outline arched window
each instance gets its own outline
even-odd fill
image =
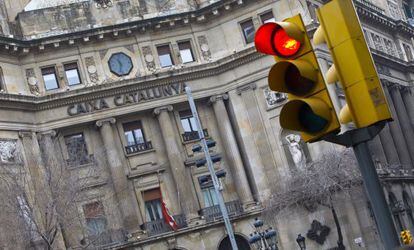
[[[405,209],[409,222],[409,227],[411,231],[414,229],[414,219],[412,207],[412,201],[410,197],[409,196],[406,191],[403,191],[403,200]]]
[[[239,250],[249,250],[251,249],[249,244],[247,240],[242,236],[237,234],[235,234],[235,239]],[[221,241],[218,247],[218,250],[226,250],[231,249],[231,245],[229,237],[227,236]]]
[[[400,231],[404,230],[401,218],[401,214],[403,210],[401,207],[401,205],[397,200],[395,196],[391,191],[388,196],[389,200],[389,205],[391,209],[394,218],[394,222],[396,226],[398,231]]]
[[[307,144],[303,141],[299,134],[295,132],[288,130],[282,130],[280,140],[281,140],[284,152],[290,169],[299,169],[304,167],[307,163],[311,162],[311,158]]]

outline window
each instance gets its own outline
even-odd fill
[[[411,18],[409,19],[413,18],[413,14],[412,9],[408,6],[410,5],[404,4],[403,4],[405,15],[406,13],[407,18]]]
[[[195,119],[192,114],[190,110],[185,110],[187,111],[181,111],[179,112],[180,116],[181,124],[184,131],[185,132],[196,132],[198,131]]]
[[[203,194],[205,207],[211,207],[217,205],[218,205],[218,200],[216,195],[215,190],[213,185],[209,185],[208,187],[204,187],[202,188],[202,192]]]
[[[190,41],[185,41],[187,42],[179,42],[178,45],[180,53],[181,58],[183,63],[187,63],[195,61],[194,60],[193,51],[192,53],[191,45]]]
[[[403,44],[403,48],[405,52],[407,59],[407,61],[411,61],[413,60],[413,56],[411,48],[408,44],[404,44],[403,42],[402,46]]]
[[[175,63],[173,63],[170,49],[170,46],[168,45],[157,46],[157,51],[159,56],[160,64],[162,68],[171,66]]]
[[[102,203],[98,201],[92,203],[90,203],[83,206],[83,210],[86,222],[86,226],[88,231],[89,236],[96,236],[101,234],[105,232],[107,227],[107,222],[106,217],[104,212],[104,208]]]
[[[262,22],[263,23],[273,22],[277,21],[275,19],[272,11],[270,11],[265,13],[261,15],[260,14],[260,18]]]
[[[2,68],[0,66],[0,92],[6,91],[5,90],[5,88],[4,77]]]
[[[145,203],[146,217],[147,221],[152,221],[159,220],[163,218],[162,214],[161,201],[161,192],[159,188],[155,188],[155,189],[148,190],[143,192],[143,198]]]
[[[76,62],[73,63],[65,64],[64,67],[66,78],[67,81],[69,86],[81,84],[81,81],[78,66]]]
[[[49,67],[47,68],[43,68],[42,71],[41,69],[46,91],[47,90],[51,90],[59,88],[58,82],[57,80],[56,71],[55,67]]]
[[[110,71],[117,76],[123,76],[128,75],[131,71],[133,67],[133,65],[132,61],[130,57],[124,53],[114,53],[109,59],[108,63],[109,65]]]
[[[141,122],[139,121],[133,121],[135,122],[131,122],[123,124],[125,138],[127,142],[127,145],[130,146],[145,143],[145,139]]]
[[[77,163],[81,165],[89,163],[88,153],[87,150],[86,143],[82,132],[78,134],[70,135],[69,136],[65,136],[65,143],[66,145],[69,158],[69,162],[73,163]]]
[[[240,22],[240,26],[241,26],[245,41],[247,44],[252,43],[254,40],[254,35],[255,31],[253,23],[254,22],[250,19],[248,20],[241,23]]]

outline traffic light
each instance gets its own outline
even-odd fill
[[[400,236],[402,241],[404,245],[407,245],[412,244],[413,239],[412,238],[411,234],[409,230],[403,230],[402,232],[401,230]]]
[[[385,96],[370,53],[359,21],[353,5],[352,0],[333,0],[316,10],[320,25],[315,33],[313,41],[316,44],[326,43],[331,53],[334,64],[328,71],[326,77],[328,84],[337,82],[339,80],[344,90],[347,104],[340,112],[339,117],[340,122],[344,124],[353,121],[357,128],[363,128],[384,120],[392,120]]]
[[[257,31],[255,37],[255,45],[257,50],[262,53],[274,56],[277,63],[270,69],[268,80],[270,89],[274,91],[287,93],[289,101],[282,108],[280,115],[280,123],[283,128],[300,132],[304,141],[309,142],[317,141],[323,136],[332,133],[337,133],[340,129],[340,125],[318,64],[312,47],[306,32],[306,28],[300,15],[296,15],[281,22],[271,22],[263,24]]]

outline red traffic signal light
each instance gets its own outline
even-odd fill
[[[281,23],[266,23],[259,28],[256,33],[255,37],[255,41],[256,49],[260,52],[266,54],[272,55],[276,55],[282,57],[290,57],[296,54],[300,50],[302,43],[296,38],[290,35],[286,32],[285,28],[289,29],[289,27],[282,27],[285,25]]]

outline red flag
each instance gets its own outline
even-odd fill
[[[166,206],[164,201],[162,199],[162,214],[166,223],[175,231],[178,230],[178,226],[175,220],[171,215],[167,207]]]

